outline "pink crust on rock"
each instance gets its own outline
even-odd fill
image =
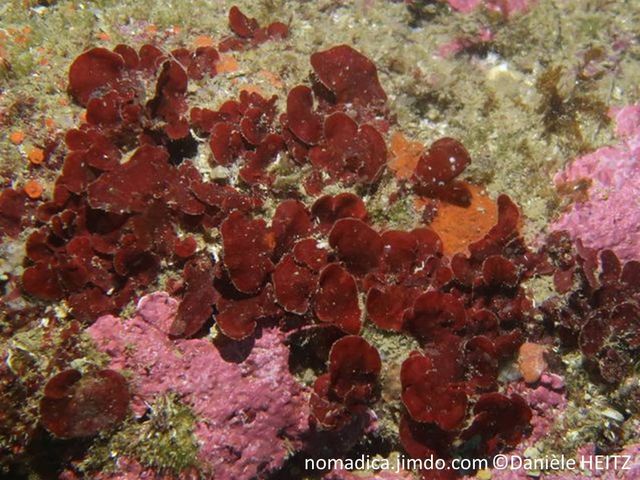
[[[164,292],[154,292],[141,298],[138,303],[136,308],[136,312],[139,317],[147,323],[164,333],[169,333],[176,316],[180,302],[170,296]]]
[[[448,0],[449,5],[454,9],[463,13],[468,13],[472,11],[482,4],[482,0]]]
[[[516,15],[523,14],[535,6],[538,0],[447,0],[448,3],[454,10],[463,14],[467,14],[481,8],[500,14],[504,19],[508,19]],[[449,58],[461,52],[466,51],[470,52],[476,49],[485,47],[493,41],[495,37],[495,33],[491,28],[483,26],[474,33],[457,36],[438,46],[438,55],[443,58]]]
[[[640,258],[640,210],[637,200],[640,196],[640,104],[611,109],[610,115],[616,123],[616,135],[620,141],[616,145],[602,147],[589,154],[577,158],[564,170],[556,175],[554,180],[557,186],[571,186],[583,181],[591,181],[586,201],[574,203],[551,227],[554,231],[567,230],[574,240],[580,238],[587,247],[598,249],[612,249],[622,261]]]
[[[99,349],[111,356],[111,368],[118,370],[126,369],[132,373],[131,388],[135,412],[140,416],[146,408],[145,402],[151,402],[159,395],[175,391],[185,404],[189,405],[199,419],[195,426],[195,434],[200,444],[200,460],[209,467],[216,480],[247,480],[280,468],[291,450],[300,448],[308,423],[308,395],[289,372],[288,353],[283,334],[276,329],[264,329],[260,337],[256,339],[250,354],[242,361],[228,357],[239,354],[237,350],[222,351],[206,339],[172,340],[159,327],[164,328],[171,323],[176,310],[174,301],[164,292],[141,298],[136,315],[130,319],[121,319],[109,315],[101,317],[87,330]]]

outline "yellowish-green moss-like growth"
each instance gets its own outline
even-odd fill
[[[381,372],[380,385],[380,394],[378,403],[373,407],[377,414],[380,427],[377,436],[391,448],[399,448],[398,427],[404,408],[401,399],[402,390],[400,380],[400,371],[403,361],[409,356],[412,351],[420,351],[420,346],[416,340],[404,334],[383,330],[367,322],[361,334],[370,344],[375,346],[383,360],[384,367]]]
[[[188,406],[181,403],[175,395],[171,394],[159,397],[149,408],[148,418],[140,421],[132,419],[125,424],[116,434],[105,440],[96,442],[83,466],[84,471],[108,470],[114,466],[114,462],[119,458],[128,457],[140,462],[143,466],[152,467],[158,471],[176,474],[190,468],[198,468],[198,449],[194,433],[194,425],[196,418]]]

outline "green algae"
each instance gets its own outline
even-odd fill
[[[544,303],[544,301],[556,295],[557,293],[554,286],[552,276],[548,275],[543,276],[535,276],[523,282],[523,287],[526,291],[534,303],[534,307],[538,307]]]
[[[109,359],[108,355],[99,352],[87,334],[83,332],[76,332],[69,325],[59,321],[46,318],[30,329],[17,332],[8,340],[0,344],[0,351],[6,353],[6,364],[22,383],[42,384],[43,380],[52,376],[67,368],[73,368],[83,372],[94,369],[104,368],[108,365]],[[74,332],[70,334],[68,329]]]
[[[133,458],[146,467],[151,467],[160,472],[177,474],[189,468],[199,468],[197,441],[194,432],[196,418],[189,407],[180,402],[176,395],[169,394],[158,397],[149,408],[148,418],[139,420],[131,419],[121,426],[115,434],[99,438],[91,448],[87,458],[82,464],[81,469],[88,473],[94,471],[110,471],[116,468],[115,462],[122,457]]]
[[[374,225],[383,229],[399,229],[410,230],[421,224],[421,217],[420,212],[415,208],[413,196],[409,195],[400,195],[393,201],[390,200],[392,196],[396,195],[398,191],[398,183],[393,179],[387,179],[377,193],[367,203],[367,207],[369,218]]]

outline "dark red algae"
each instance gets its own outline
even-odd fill
[[[58,437],[63,438],[70,438],[91,436],[116,425],[126,417],[130,396],[126,379],[120,374],[112,370],[104,370],[82,375],[79,371],[71,369],[63,371],[50,379],[44,387],[40,408],[41,421],[45,428]]]

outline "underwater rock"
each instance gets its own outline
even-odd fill
[[[141,298],[136,315],[129,319],[120,319],[110,315],[101,317],[87,330],[99,349],[111,357],[111,368],[118,370],[126,369],[132,374],[131,383],[133,409],[139,415],[143,414],[147,404],[164,393],[174,392],[191,408],[198,418],[194,431],[200,445],[200,459],[217,479],[249,479],[280,468],[289,454],[302,447],[302,438],[308,427],[308,394],[288,371],[288,352],[283,335],[278,329],[264,329],[255,341],[247,357],[243,344],[216,345],[206,339],[171,340],[165,332],[176,313],[175,301],[167,294],[160,292]]]
[[[538,310],[525,282],[551,273],[544,257],[529,249],[519,231],[524,221],[516,204],[503,194],[492,208],[480,208],[473,194],[481,188],[459,180],[472,158],[460,141],[447,137],[405,146],[401,156],[388,134],[396,129],[403,97],[413,97],[441,113],[450,108],[447,89],[425,96],[390,80],[399,69],[430,90],[435,85],[422,75],[423,66],[395,65],[381,48],[381,79],[373,61],[344,43],[310,55],[312,73],[308,81],[274,67],[261,73],[283,76],[279,91],[287,105],[249,89],[229,98],[227,80],[251,80],[249,62],[239,52],[288,35],[288,26],[276,21],[264,27],[234,6],[228,13],[232,35],[219,42],[164,52],[155,46],[94,48],[77,57],[69,73],[69,91],[77,106],[86,107],[81,125],[68,131],[58,153],[46,152],[63,170],[41,204],[10,188],[0,198],[0,228],[17,235],[31,221],[21,288],[53,314],[41,320],[54,329],[70,315],[85,323],[98,348],[111,357],[110,368],[127,374],[127,402],[115,418],[88,428],[57,424],[46,416],[84,405],[84,390],[107,390],[108,380],[89,382],[91,370],[64,364],[45,375],[53,385],[34,385],[45,397],[41,423],[59,437],[79,437],[105,431],[123,417],[132,393],[132,409],[142,422],[153,423],[157,399],[169,394],[195,417],[185,422],[198,440],[200,473],[219,479],[294,478],[288,458],[331,451],[347,456],[364,447],[376,453],[390,446],[416,458],[433,455],[447,462],[462,455],[490,456],[541,438],[567,403],[562,379],[546,373],[541,350],[522,361],[533,368],[522,383],[509,387],[503,383],[515,370],[500,375],[524,341],[543,342]],[[610,328],[592,318],[576,332],[582,352],[602,355],[602,373],[617,380],[624,349],[610,349],[611,341],[638,349],[637,309],[625,306],[604,317]],[[499,34],[512,13],[524,11],[533,0],[452,0],[448,3],[461,12],[477,8],[493,27],[464,25],[465,35],[450,43],[450,52],[485,53],[491,63],[496,52],[508,59]],[[605,308],[640,276],[637,264],[624,273],[609,249],[602,254],[601,281],[590,305]],[[148,470],[164,447],[154,443],[150,458],[110,448],[117,472],[113,478],[160,478],[160,473]],[[637,112],[618,120],[629,151],[636,153]],[[161,284],[182,300],[160,292],[142,298],[132,319],[115,318],[135,298]],[[554,279],[566,292],[574,288],[573,274],[557,264]],[[405,157],[392,178],[387,168],[390,155]],[[423,472],[424,479],[457,477],[462,472]],[[427,111],[422,127],[446,134]],[[313,391],[299,385],[288,369],[301,372]],[[283,59],[298,50],[295,44],[283,45]],[[330,472],[327,478],[353,478],[350,472]],[[465,227],[441,238],[437,231],[451,232],[450,222]],[[221,78],[223,72],[242,68],[233,79]],[[582,316],[572,303],[569,320]],[[591,279],[597,270],[584,268],[584,279]],[[476,171],[467,179],[490,181]],[[205,336],[215,320],[215,340]],[[442,0],[437,12],[450,12]],[[486,158],[473,166],[486,170]],[[238,60],[220,53],[238,52]],[[451,201],[459,211],[442,207]]]
[[[446,0],[452,8],[462,13],[469,13],[480,7],[486,8],[490,10],[499,12],[507,18],[513,14],[524,13],[538,1],[536,0]]]

